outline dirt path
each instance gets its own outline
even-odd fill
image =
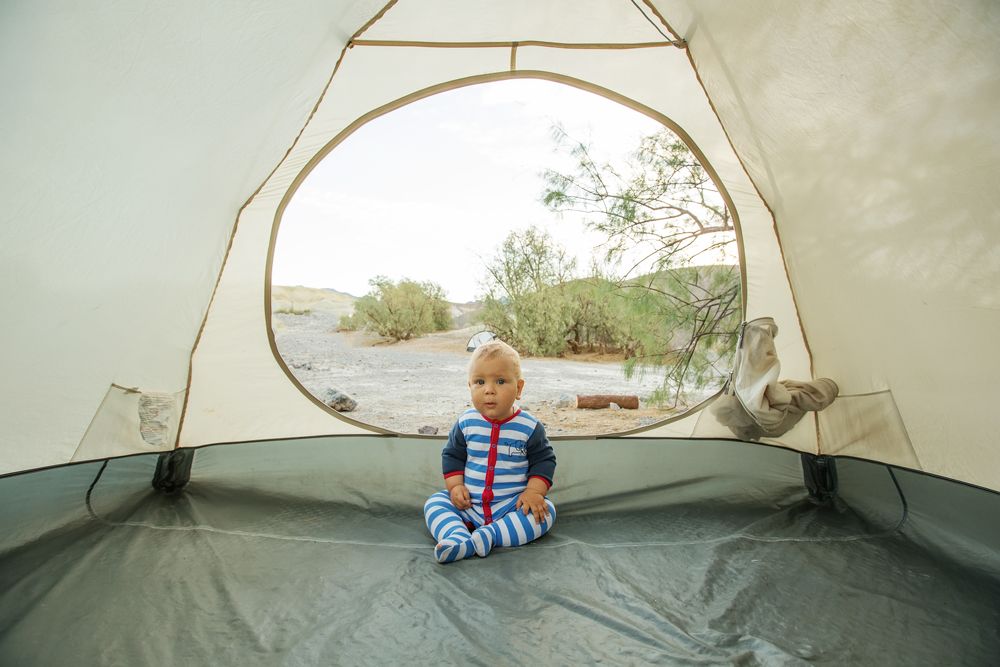
[[[301,383],[320,398],[328,388],[336,388],[358,401],[358,408],[347,416],[363,422],[406,433],[415,433],[422,426],[436,427],[439,433],[446,433],[457,416],[470,405],[466,377],[468,358],[466,343],[476,328],[439,333],[414,340],[390,344],[365,334],[335,332],[336,318],[321,311],[302,315],[274,314],[275,339],[280,353]],[[556,407],[561,397],[583,394],[635,394],[644,400],[657,385],[656,378],[625,380],[619,362],[529,358],[522,361],[522,370],[526,380],[521,406],[543,421],[550,435],[574,435],[621,432],[652,424],[672,414],[668,411],[641,405],[639,410],[586,410]]]

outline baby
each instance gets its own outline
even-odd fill
[[[518,353],[505,343],[495,339],[476,348],[470,361],[468,381],[473,407],[462,414],[451,430],[442,454],[443,470],[447,490],[436,493],[427,500],[424,509],[426,523],[436,541],[435,556],[439,562],[445,563],[477,555],[484,558],[494,546],[518,546],[534,540],[548,532],[555,519],[555,506],[545,497],[552,483],[557,460],[540,421],[515,406],[524,386]]]

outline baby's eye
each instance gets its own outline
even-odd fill
[[[484,385],[485,383],[486,382],[482,379],[478,379],[474,380],[474,383],[478,385]]]
[[[503,378],[500,378],[497,380],[497,384],[501,385],[505,384],[505,380]]]

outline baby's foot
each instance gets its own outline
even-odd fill
[[[435,557],[439,563],[447,563],[470,557],[475,552],[472,540],[468,538],[464,539],[446,538],[438,543],[435,548]]]
[[[492,528],[488,526],[483,526],[473,532],[471,539],[474,546],[475,552],[479,557],[485,557],[489,554],[493,547],[495,542],[495,536]]]

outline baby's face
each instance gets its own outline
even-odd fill
[[[525,381],[517,377],[516,368],[511,359],[501,355],[491,358],[477,360],[470,369],[469,384],[473,405],[481,414],[494,421],[502,421],[510,417],[514,411],[514,402],[519,399]]]

